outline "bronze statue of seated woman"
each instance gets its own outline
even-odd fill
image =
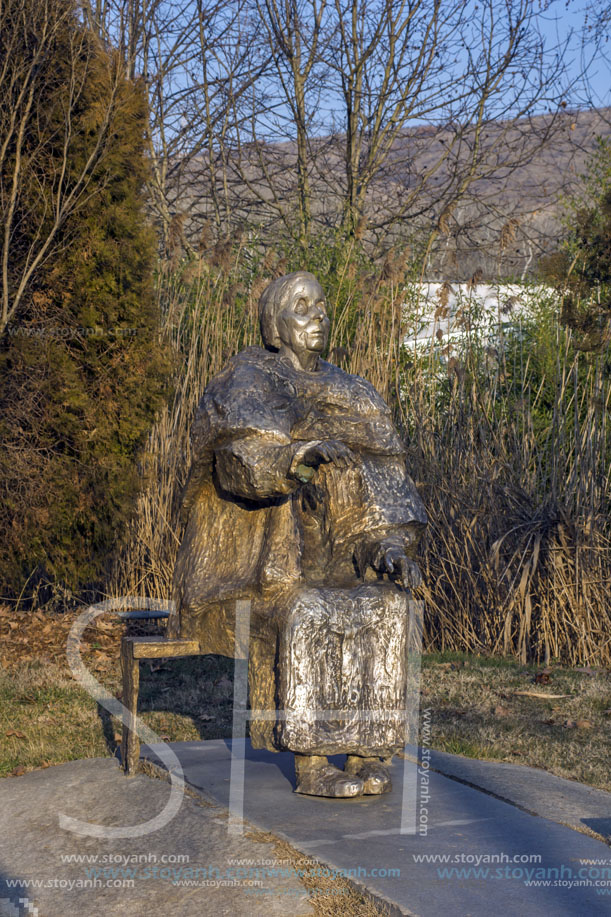
[[[183,501],[186,525],[176,564],[174,582],[176,611],[170,620],[170,635],[199,640],[201,651],[234,656],[236,601],[251,601],[249,661],[250,734],[253,747],[294,751],[298,793],[338,797],[385,793],[390,789],[390,773],[382,762],[404,747],[408,601],[421,576],[413,556],[426,522],[425,510],[406,468],[405,450],[392,422],[390,410],[369,382],[321,359],[330,331],[323,290],[312,273],[298,272],[274,280],[261,295],[260,319],[264,348],[250,347],[233,357],[205,389],[192,429],[193,462]],[[327,755],[347,754],[344,771],[328,763]]]

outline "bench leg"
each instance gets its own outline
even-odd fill
[[[140,754],[140,743],[139,738],[135,731],[135,718],[137,710],[139,687],[139,659],[133,657],[133,641],[123,639],[121,646],[121,660],[123,695],[123,704],[128,710],[128,722],[123,725],[121,749],[121,757],[123,769],[127,776],[132,776],[136,773]]]

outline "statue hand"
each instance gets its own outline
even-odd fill
[[[301,460],[304,465],[316,468],[321,464],[332,463],[340,467],[347,468],[354,460],[354,456],[349,448],[339,441],[335,440],[329,440],[315,445],[306,451]]]
[[[391,576],[395,574],[405,589],[416,589],[422,584],[422,576],[418,565],[406,555],[403,549],[394,545],[388,546],[380,545],[378,556],[377,567],[380,572],[386,572]]]

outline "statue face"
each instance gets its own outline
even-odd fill
[[[293,289],[290,301],[279,314],[277,320],[278,333],[282,342],[296,354],[311,353],[320,354],[325,348],[328,340],[330,323],[326,313],[326,306],[324,293],[319,283],[312,279],[303,279],[298,282]]]

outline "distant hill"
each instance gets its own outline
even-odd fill
[[[450,281],[520,279],[533,274],[540,256],[557,248],[562,232],[562,201],[576,192],[598,137],[611,137],[611,108],[591,111],[569,111],[526,118],[515,122],[488,122],[477,137],[472,129],[448,126],[417,126],[406,129],[395,143],[382,171],[377,175],[368,198],[370,219],[366,237],[374,244],[389,216],[403,206],[405,212],[393,230],[401,241],[413,240],[415,249],[435,225],[441,229],[426,261],[425,278],[430,281]],[[235,221],[261,225],[263,239],[278,217],[271,202],[273,196],[285,201],[292,201],[296,191],[295,144],[290,143],[242,146],[238,153],[223,152],[231,210]],[[337,222],[344,182],[342,135],[311,141],[313,209],[321,224],[332,225]],[[172,210],[186,214],[185,232],[195,243],[210,208],[210,170],[203,158],[176,170]],[[477,175],[481,175],[454,206],[452,196],[477,141],[484,158]],[[437,167],[442,152],[444,163]]]
[[[523,121],[507,132],[502,125],[490,124],[483,133],[482,142],[489,152],[489,175],[472,183],[448,222],[448,232],[439,239],[428,265],[427,280],[467,280],[474,276],[485,281],[500,277],[519,278],[532,273],[540,256],[555,249],[562,234],[562,200],[577,192],[589,158],[596,149],[596,137],[611,137],[611,108],[601,111],[563,112],[554,125],[548,140],[530,156],[528,150],[530,145],[536,145],[536,138],[544,136],[549,118],[541,116]],[[413,173],[423,173],[432,157],[426,145],[426,132],[415,131],[402,141],[413,148]],[[503,169],[503,157],[511,158],[513,147],[524,160],[519,169],[509,172]],[[397,175],[396,183],[410,181],[411,175]]]

